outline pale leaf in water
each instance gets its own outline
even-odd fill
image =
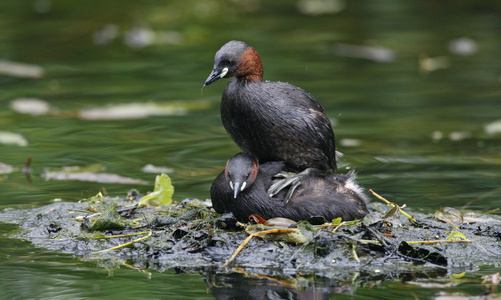
[[[0,174],[9,174],[13,172],[14,171],[14,167],[10,165],[0,162]]]
[[[147,195],[142,198],[139,202],[139,206],[164,206],[168,205],[172,203],[172,196],[174,192],[174,188],[172,184],[169,176],[164,173],[156,176],[154,191]]]
[[[25,147],[29,144],[27,139],[22,135],[17,133],[5,131],[0,131],[0,144],[7,145],[17,145],[15,146]]]
[[[449,44],[449,48],[450,52],[456,54],[460,55],[467,56],[475,54],[478,50],[478,46],[476,42],[472,39],[467,37],[463,37],[458,39],[452,40]]]
[[[9,76],[25,78],[40,78],[44,75],[44,71],[42,67],[35,65],[26,64],[17,62],[7,61],[0,61],[0,74],[9,75]]]
[[[492,135],[501,133],[501,120],[497,120],[495,121],[490,123],[486,125],[485,126],[484,128],[487,134]]]
[[[452,141],[461,141],[465,139],[471,138],[471,132],[467,131],[454,131],[449,134],[449,139]]]
[[[22,114],[37,115],[45,115],[49,113],[50,109],[50,105],[45,101],[39,99],[33,98],[19,98],[12,100],[10,104],[10,108],[15,111]]]
[[[444,69],[449,68],[450,64],[450,60],[449,58],[445,56],[435,57],[430,57],[426,54],[422,54],[419,58],[419,68],[422,73],[427,73],[436,71],[440,69]]]
[[[340,140],[340,144],[344,147],[356,147],[360,146],[361,142],[360,140],[356,139],[345,138]]]
[[[105,173],[98,173],[104,169],[103,165],[97,164],[93,164],[86,166],[82,167],[78,166],[66,166],[58,170],[45,170],[41,176],[47,180],[72,181],[83,181],[92,182],[107,183],[130,184],[138,184],[145,185],[149,184],[149,182],[138,179],[131,178],[122,176],[117,174]]]
[[[95,173],[89,172],[69,173],[47,172],[42,174],[42,177],[48,180],[73,181],[83,181],[92,182],[107,183],[130,184],[138,184],[145,185],[149,184],[149,182],[137,179],[122,176],[117,174],[105,173]]]
[[[150,164],[146,164],[142,169],[143,172],[148,173],[173,173],[174,171],[174,169],[162,166],[157,166]]]
[[[152,116],[174,116],[185,115],[190,110],[205,109],[210,107],[210,103],[206,101],[198,101],[194,102],[173,102],[161,104],[153,102],[120,104],[107,106],[102,108],[96,108],[84,109],[78,113],[79,118],[89,120],[105,120],[128,119],[137,119],[146,118]]]
[[[396,59],[396,55],[394,51],[388,48],[375,46],[366,46],[347,44],[339,43],[335,45],[334,50],[335,54],[342,57],[346,57],[366,59],[377,62],[384,63],[392,62]]]
[[[155,39],[155,32],[149,28],[145,26],[140,25],[131,29],[125,33],[124,39],[124,43],[130,48],[138,50],[148,46],[154,43]]]

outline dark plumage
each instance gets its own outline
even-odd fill
[[[335,144],[335,139],[331,124],[320,104],[307,92],[291,84],[282,82],[270,82],[262,80],[263,72],[262,64],[258,53],[246,43],[239,41],[231,41],[226,44],[216,53],[213,70],[205,82],[206,86],[221,78],[227,78],[234,77],[228,84],[222,96],[221,109],[221,117],[224,126],[235,142],[242,150],[253,154],[258,157],[260,162],[277,161],[283,161],[296,172],[309,168],[315,168],[324,173],[336,169]]]
[[[309,219],[313,217],[323,217],[328,221],[340,217],[344,220],[362,219],[368,212],[366,205],[367,198],[363,193],[361,188],[354,182],[355,176],[353,172],[343,175],[330,174],[325,176],[321,176],[310,174],[302,178],[302,183],[285,206],[283,202],[285,190],[271,198],[266,191],[274,181],[273,176],[279,172],[288,170],[284,162],[269,162],[259,165],[256,158],[249,154],[241,152],[236,155],[228,161],[225,170],[214,181],[211,188],[211,200],[217,213],[232,212],[238,221],[247,222],[249,215],[256,214],[265,219],[276,217],[285,217],[296,221]]]

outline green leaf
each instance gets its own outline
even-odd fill
[[[139,206],[164,206],[168,205],[172,203],[172,196],[174,192],[174,188],[172,184],[169,176],[164,173],[156,176],[154,191],[151,193],[143,197],[139,202]]]
[[[463,273],[456,274],[452,274],[450,277],[454,279],[458,279],[464,277],[464,275],[467,273],[465,272],[461,272]]]
[[[451,240],[456,238],[460,238],[466,240],[466,238],[461,232],[455,231],[451,231],[451,232],[447,238],[447,240]]]
[[[337,218],[332,220],[333,225],[338,225],[342,222],[342,218],[340,217]]]

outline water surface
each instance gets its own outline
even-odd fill
[[[101,164],[106,172],[153,183],[156,174],[141,171],[148,164],[174,169],[170,175],[176,188],[175,200],[189,197],[208,198],[210,185],[225,163],[238,150],[222,127],[219,114],[219,101],[225,82],[221,80],[201,90],[202,83],[210,72],[215,51],[229,39],[245,40],[258,50],[263,60],[265,79],[286,81],[306,89],[320,101],[333,122],[339,150],[345,154],[340,163],[340,173],[356,168],[361,186],[373,189],[392,201],[431,213],[444,206],[484,212],[498,208],[501,191],[501,133],[486,131],[486,126],[501,119],[501,39],[500,4],[495,1],[456,1],[445,4],[432,1],[332,1],[345,5],[339,12],[318,13],[304,8],[305,1],[168,1],[77,2],[39,0],[35,1],[8,1],[0,4],[0,60],[41,67],[45,73],[39,79],[0,74],[0,130],[22,135],[28,142],[27,146],[0,144],[0,162],[13,166],[17,170],[0,176],[1,207],[33,207],[50,203],[57,198],[67,201],[76,201],[104,190],[111,195],[124,195],[131,187],[147,193],[153,185],[44,180],[42,172],[69,166]],[[5,298],[98,298],[106,295],[163,298],[175,295],[179,298],[212,298],[203,275],[175,274],[174,270],[148,275],[130,269],[108,270],[70,257],[30,247],[29,243],[3,238],[0,271]],[[132,103],[150,102],[183,108],[183,113],[137,119],[85,120],[78,117],[82,110]],[[382,298],[398,294],[406,298],[412,293],[421,298],[438,296],[440,288],[408,287],[398,280],[378,283],[373,289],[355,281],[350,293],[361,297],[374,296],[374,289]],[[43,100],[51,106],[50,112],[34,116],[17,112],[10,107],[13,100],[27,97]],[[452,290],[475,296],[483,293],[480,276],[495,271],[490,266],[468,275],[474,284],[462,284]],[[346,46],[382,47],[388,56],[383,61],[355,48],[344,51]],[[21,170],[29,155],[33,155],[29,181]],[[243,276],[235,274],[224,280],[241,282]],[[10,226],[0,225],[3,234],[16,229]]]

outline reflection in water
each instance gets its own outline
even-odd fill
[[[277,275],[281,273],[268,270],[258,270],[255,272],[267,272],[268,276],[262,273],[250,273],[246,272],[242,269],[233,268],[230,273],[226,272],[225,273],[215,270],[208,271],[203,273],[206,279],[212,294],[217,300],[232,299],[303,299],[307,300],[314,299],[329,299],[332,295],[344,293],[345,294],[354,295],[358,287],[369,287],[371,288],[389,280],[393,281],[399,279],[403,282],[419,282],[421,278],[426,282],[446,275],[446,270],[433,271],[420,273],[421,272],[405,273],[380,273],[354,272],[335,279],[311,274],[298,274],[294,276]]]

